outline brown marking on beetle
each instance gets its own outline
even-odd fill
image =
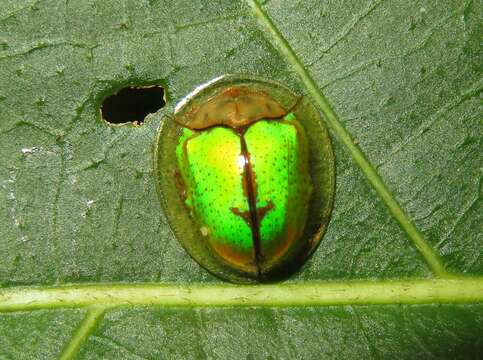
[[[203,104],[195,106],[179,119],[179,123],[193,130],[199,130],[208,128],[213,126],[222,125],[233,128],[238,128],[246,126],[261,119],[275,119],[283,117],[287,112],[285,108],[271,97],[270,95],[262,91],[255,91],[243,86],[234,86],[226,89],[208,100]]]
[[[177,186],[183,206],[189,208],[186,203],[187,197],[188,199],[188,192],[186,184],[181,173],[177,168],[174,173],[176,186]],[[189,141],[199,135],[199,133],[194,133],[183,142],[182,147],[182,149],[183,157],[186,164],[188,162],[188,158],[187,156],[188,152],[187,148],[188,144]]]
[[[300,236],[295,230],[292,226],[288,226],[286,230],[285,235],[281,241],[269,247],[269,249],[264,249],[271,254],[271,258],[276,259],[280,258],[285,254],[286,254],[294,243]]]
[[[241,217],[248,225],[251,229],[255,261],[257,268],[257,277],[261,276],[261,266],[263,259],[263,255],[261,249],[261,242],[260,225],[263,218],[267,212],[273,209],[274,205],[271,201],[265,206],[259,209],[256,204],[257,200],[257,187],[255,173],[251,161],[250,156],[244,136],[244,134],[246,127],[242,128],[237,128],[240,138],[241,152],[240,156],[244,157],[244,163],[242,177],[242,187],[247,200],[249,209],[246,211],[241,211],[237,208],[231,208],[230,210],[236,215]]]
[[[261,222],[267,213],[274,208],[274,205],[272,201],[270,200],[266,206],[261,207],[257,207],[257,216],[260,222]]]
[[[252,225],[251,214],[249,210],[243,211],[242,211],[238,208],[233,207],[229,209],[236,215],[239,216],[251,227]],[[272,201],[269,201],[267,205],[262,207],[257,207],[256,212],[257,212],[257,216],[260,222],[265,216],[268,212],[274,208],[274,205]]]
[[[249,251],[242,251],[238,248],[228,244],[224,244],[214,241],[211,242],[213,248],[219,256],[233,265],[246,271],[253,272],[254,274],[258,274],[258,266],[254,263],[254,259],[255,255],[253,249]]]
[[[175,179],[175,183],[181,198],[182,203],[185,205],[185,202],[187,198],[187,192],[185,183],[183,179],[179,170],[175,170],[174,175]]]
[[[232,213],[240,217],[247,223],[250,228],[252,227],[252,223],[250,211],[249,210],[243,211],[242,211],[238,208],[233,207],[229,209],[233,212]]]
[[[297,239],[297,235],[298,235],[295,230],[292,226],[288,226],[286,232],[284,240],[279,244],[275,252],[274,253],[274,258],[276,258],[280,257],[287,252],[288,249],[293,242]]]

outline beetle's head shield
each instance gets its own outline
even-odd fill
[[[198,107],[194,107],[182,117],[178,121],[188,128],[195,130],[199,130],[214,126],[223,125],[233,128],[245,126],[261,119],[268,119],[281,118],[286,114],[286,110],[281,105],[265,92],[259,91],[252,91],[246,87],[234,86],[225,90],[213,97],[203,104]]]
[[[224,126],[232,128],[244,127],[261,119],[279,119],[286,115],[290,108],[295,104],[296,100],[288,91],[278,85],[275,89],[278,91],[269,93],[270,88],[265,84],[256,82],[253,86],[253,80],[249,78],[234,81],[227,87],[232,79],[230,75],[210,84],[209,96],[202,97],[203,101],[196,101],[189,97],[183,101],[184,105],[180,111],[176,111],[174,119],[178,124],[193,130],[201,130],[215,126]],[[216,85],[226,83],[223,88]],[[249,87],[246,80],[251,80]]]

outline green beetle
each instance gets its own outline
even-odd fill
[[[191,120],[182,122],[186,125],[176,150],[179,170],[184,187],[185,203],[202,224],[201,233],[224,261],[251,276],[258,277],[293,246],[303,234],[312,187],[308,166],[308,148],[305,132],[292,113],[286,110],[266,93],[251,90],[245,87],[235,86],[226,89],[189,114]]]
[[[300,100],[285,89],[272,83],[243,78],[243,81],[231,81],[207,85],[210,91],[199,99],[183,101],[175,113],[174,122],[180,125],[175,150],[175,175],[177,187],[184,207],[189,214],[195,234],[191,234],[191,240],[182,242],[193,257],[204,266],[218,275],[238,282],[268,280],[273,274],[290,272],[295,262],[306,258],[321,238],[313,240],[315,234],[320,234],[320,223],[310,227],[311,236],[307,237],[307,222],[313,190],[313,180],[311,175],[309,142],[304,127],[298,119],[297,110]]]

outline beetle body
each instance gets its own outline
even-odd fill
[[[177,162],[183,190],[185,204],[198,221],[201,241],[206,241],[220,259],[249,277],[260,278],[289,254],[298,248],[306,224],[308,207],[312,189],[312,183],[309,172],[309,159],[307,139],[303,128],[292,113],[287,111],[267,94],[240,87],[231,87],[193,111],[183,130],[176,151]]]
[[[329,221],[335,189],[335,169],[331,141],[318,110],[307,97],[295,95],[290,89],[277,82],[248,75],[225,75],[198,86],[177,104],[172,118],[166,118],[161,122],[155,149],[155,176],[160,202],[173,233],[182,246],[197,263],[218,277],[237,283],[272,282],[295,272],[309,257],[319,244]],[[206,275],[193,268],[186,274],[191,279],[200,279]],[[180,266],[187,268],[184,258],[173,254],[171,259],[180,262]]]

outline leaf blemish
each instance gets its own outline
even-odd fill
[[[112,125],[131,125],[138,126],[143,123],[147,115],[154,113],[163,108],[166,102],[164,97],[165,93],[161,86],[155,85],[154,86],[142,87],[128,86],[113,94],[104,99],[101,106],[102,119]]]

